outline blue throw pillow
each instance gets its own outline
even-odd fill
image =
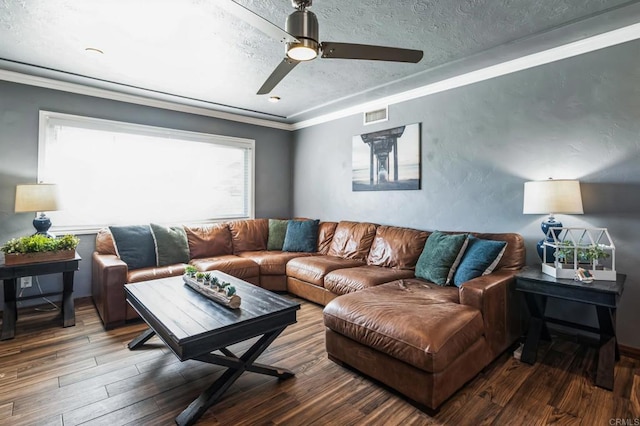
[[[148,225],[138,225],[134,226],[110,226],[109,228],[113,238],[117,253],[121,260],[125,262],[130,270],[156,266],[155,245],[150,226]]]
[[[317,252],[317,244],[319,220],[306,220],[302,221],[298,220],[289,220],[287,226],[284,242],[282,250],[290,252]]]
[[[505,241],[485,240],[469,236],[469,241],[463,257],[455,273],[453,282],[458,288],[465,282],[477,277],[491,273],[499,261],[503,254],[507,244]]]

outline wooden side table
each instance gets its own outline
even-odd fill
[[[530,364],[534,364],[536,360],[537,348],[540,337],[550,339],[546,323],[554,323],[564,326],[586,331],[600,335],[600,344],[595,384],[600,387],[613,390],[615,361],[619,359],[619,349],[616,337],[616,310],[623,291],[626,274],[617,274],[617,281],[608,281],[598,280],[588,284],[568,279],[560,279],[544,274],[540,270],[529,268],[516,275],[516,290],[524,294],[531,317],[530,323],[520,361]],[[545,315],[546,301],[550,297],[588,304],[595,307],[598,319],[599,327],[595,328],[575,323],[547,317]]]
[[[0,340],[14,339],[17,317],[17,303],[18,301],[63,294],[62,309],[63,327],[75,326],[75,317],[73,295],[74,272],[78,270],[81,257],[76,253],[73,259],[17,265],[8,265],[0,264],[0,278],[3,282],[4,288],[4,302],[2,331]],[[19,298],[16,296],[19,278],[29,276],[35,276],[51,274],[63,273],[63,291],[28,296]]]

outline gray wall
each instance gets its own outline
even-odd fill
[[[464,230],[521,233],[526,239],[528,264],[538,267],[540,262],[535,252],[535,242],[543,237],[539,227],[544,215],[522,215],[523,182],[553,177],[581,179],[585,213],[581,216],[558,216],[566,226],[608,227],[617,248],[617,270],[628,275],[618,314],[618,330],[620,343],[640,349],[640,335],[635,328],[640,322],[640,312],[637,308],[640,298],[640,196],[640,71],[637,60],[640,55],[640,42],[625,44],[438,94],[390,106],[388,122],[364,127],[360,115],[296,131],[294,142],[294,215],[332,220],[350,219],[434,230]],[[351,139],[354,135],[417,122],[422,123],[422,189],[418,191],[351,192]],[[589,307],[568,303],[550,303],[551,315],[592,325],[596,323],[595,315]]]
[[[45,110],[193,131],[245,138],[255,139],[256,197],[256,217],[290,217],[292,207],[291,192],[291,144],[292,136],[290,132],[195,115],[130,104],[0,81],[0,244],[8,239],[33,233],[31,213],[14,214],[15,186],[20,183],[35,183],[37,174],[38,122],[39,110]],[[81,242],[78,250],[83,259],[80,270],[75,276],[74,297],[91,296],[91,255],[95,246],[95,235],[80,235]],[[44,292],[61,290],[61,277],[53,275],[39,278]],[[35,285],[30,289],[25,289],[24,295],[37,294],[38,290]],[[174,194],[178,203],[180,194]],[[3,299],[0,293],[0,304]]]

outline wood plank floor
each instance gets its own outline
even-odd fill
[[[294,378],[281,382],[269,376],[246,373],[232,386],[224,398],[204,415],[198,424],[207,425],[273,424],[300,425],[405,425],[494,424],[498,425],[571,424],[598,425],[637,425],[640,417],[640,361],[625,357],[616,365],[615,390],[611,392],[593,386],[595,349],[559,338],[541,345],[535,366],[525,365],[505,354],[445,403],[437,414],[429,416],[395,393],[329,361],[325,353],[321,307],[303,301],[297,324],[290,326],[258,360],[263,363],[283,366],[297,372]],[[21,311],[15,340],[0,342],[0,425],[171,425],[178,414],[223,371],[222,367],[191,361],[182,363],[155,337],[140,350],[129,351],[125,345],[146,327],[140,323],[105,332],[91,302],[86,299],[76,302],[76,327],[63,328],[55,313],[37,312],[32,308]],[[241,352],[247,343],[235,347]]]

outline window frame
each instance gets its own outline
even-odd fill
[[[91,129],[124,133],[131,133],[168,138],[175,138],[189,142],[208,143],[246,149],[247,151],[249,165],[246,171],[247,175],[247,207],[246,216],[220,217],[205,218],[184,223],[175,223],[159,222],[168,225],[191,225],[217,223],[232,220],[251,219],[255,218],[255,139],[243,138],[149,125],[132,122],[112,120],[45,110],[39,110],[39,118],[37,182],[43,182],[46,168],[47,129],[51,121],[62,122],[66,121]],[[77,234],[92,234],[111,224],[74,225],[56,226],[55,221],[50,230],[54,232]],[[85,125],[90,122],[90,126]]]

